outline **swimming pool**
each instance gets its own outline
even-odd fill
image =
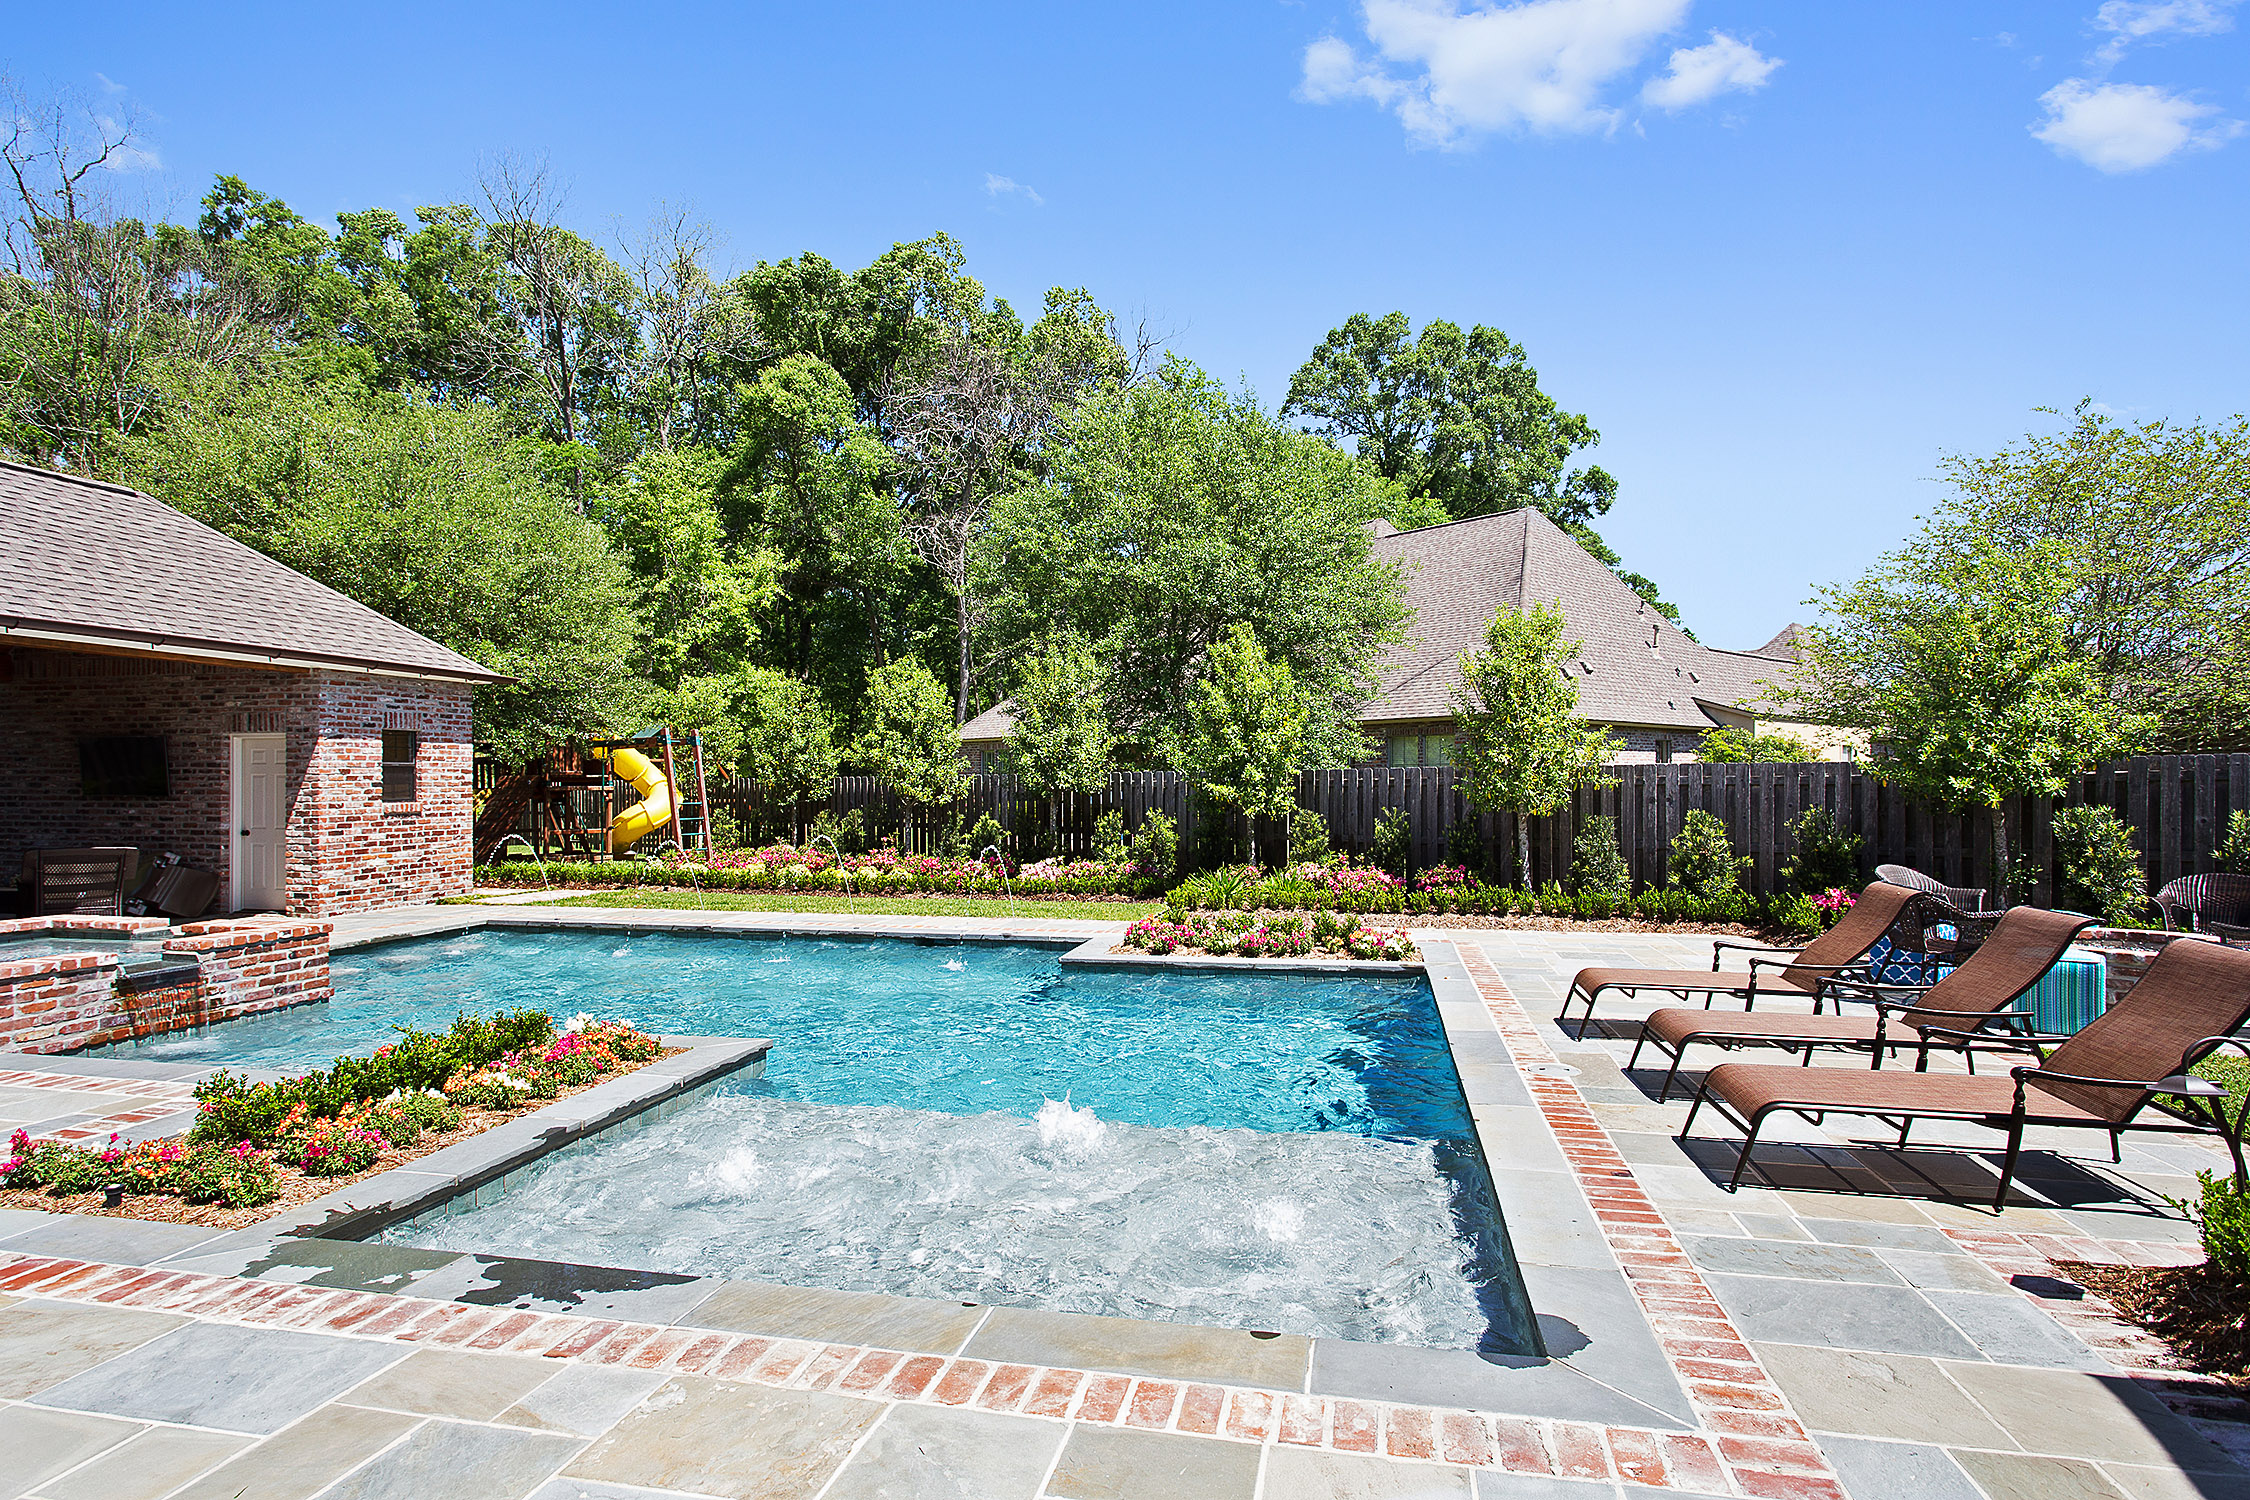
[[[1055,949],[1012,944],[493,930],[339,953],[332,1001],[140,1045],[139,1056],[288,1069],[379,1046],[397,1026],[442,1027],[458,1011],[525,1005],[629,1019],[663,1033],[772,1037],[764,1077],[728,1082],[683,1111],[621,1136],[578,1144],[541,1161],[496,1203],[384,1232],[393,1242],[764,1280],[1507,1352],[1527,1352],[1527,1313],[1429,988],[1421,979],[1064,968]]]

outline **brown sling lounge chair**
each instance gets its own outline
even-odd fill
[[[1972,1049],[1936,1033],[1976,1035],[1995,1025],[2012,1025],[2028,1033],[2030,1012],[2010,1009],[2053,968],[2075,937],[2096,919],[2020,906],[2007,913],[1987,941],[1932,988],[1883,985],[1852,979],[1827,979],[1820,984],[1820,999],[1837,1002],[1837,1015],[1715,1010],[1670,1006],[1648,1015],[1627,1067],[1636,1066],[1643,1045],[1652,1040],[1673,1059],[1658,1099],[1666,1101],[1688,1046],[1699,1043],[1722,1047],[1771,1046],[1803,1049],[1808,1064],[1816,1047],[1869,1048],[1879,1069],[1888,1050],[1902,1044],[1917,1047],[1917,1069],[1926,1068],[1931,1045]],[[1874,1014],[1841,1014],[1844,1002],[1872,1003]],[[1979,1040],[1989,1047],[1997,1040],[1988,1033]]]
[[[1632,994],[1644,990],[1663,991],[1685,1000],[1700,993],[1707,1009],[1718,995],[1740,999],[1751,1009],[1762,994],[1818,1000],[1822,980],[1850,973],[1885,934],[1914,934],[1898,946],[1919,946],[1921,929],[1951,910],[1926,894],[1878,881],[1867,886],[1837,925],[1801,949],[1765,947],[1722,939],[1714,941],[1711,971],[1589,967],[1578,972],[1566,996],[1557,1023],[1567,1022],[1573,1002],[1583,1001],[1587,1023],[1602,992],[1613,989]],[[1728,951],[1751,953],[1748,971],[1722,971],[1718,966]]]
[[[2250,1106],[2227,1118],[2225,1089],[2188,1073],[2197,1062],[2223,1045],[2250,1050],[2250,1040],[2232,1035],[2250,1016],[2250,952],[2188,940],[2167,945],[2126,999],[2040,1060],[2000,1077],[1726,1062],[1707,1075],[1680,1136],[1683,1141],[1706,1099],[1746,1132],[1728,1190],[1738,1187],[1765,1117],[1778,1109],[1818,1122],[1828,1113],[1869,1116],[1898,1124],[1902,1146],[1915,1119],[1959,1119],[2007,1132],[2007,1147],[1994,1209],[2003,1207],[2029,1125],[2107,1130],[2118,1159],[2125,1130],[2218,1134],[2231,1150],[2237,1183],[2246,1181],[2241,1137]],[[2052,1037],[2023,1039],[2027,1052]],[[2150,1109],[2159,1097],[2171,1103]]]

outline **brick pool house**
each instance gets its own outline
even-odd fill
[[[428,901],[471,889],[472,784],[471,690],[505,678],[146,495],[123,487],[13,464],[0,464],[0,752],[0,884],[11,882],[28,849],[121,846],[171,854],[220,877],[214,912],[274,912],[310,918]]]

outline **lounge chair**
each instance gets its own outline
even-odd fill
[[[1556,1021],[1567,1022],[1573,1003],[1583,999],[1587,1022],[1602,991],[1614,989],[1631,994],[1653,989],[1685,999],[1700,994],[1707,1009],[1718,996],[1740,999],[1751,1009],[1761,996],[1779,995],[1797,999],[1818,999],[1821,980],[1852,973],[1885,935],[1905,936],[1918,946],[1922,929],[1951,912],[1928,896],[1894,885],[1878,881],[1867,886],[1837,925],[1800,949],[1769,947],[1722,939],[1714,941],[1711,971],[1589,967],[1576,974]],[[1751,953],[1748,971],[1721,971],[1721,961],[1731,952]]]
[[[34,849],[24,852],[19,902],[22,916],[58,915],[122,915],[124,891],[133,884],[139,859],[138,850],[127,846],[65,849]]]
[[[1764,1119],[1777,1110],[1818,1122],[1828,1114],[1864,1115],[1899,1124],[1901,1146],[1916,1119],[1971,1121],[2007,1133],[2007,1146],[1994,1209],[2003,1207],[2028,1126],[2100,1129],[2110,1134],[2115,1158],[2127,1129],[2216,1134],[2228,1145],[2238,1182],[2247,1181],[2241,1139],[2250,1104],[2228,1119],[2223,1087],[2188,1075],[2195,1063],[2224,1045],[2250,1050],[2250,1041],[2233,1035],[2250,1017],[2250,953],[2202,941],[2169,943],[2125,1000],[2036,1062],[2014,1067],[2008,1077],[1726,1062],[1707,1075],[1680,1135],[1683,1142],[1706,1100],[1746,1133],[1728,1190],[1737,1188]],[[2037,1036],[2022,1039],[2027,1052],[2058,1040]],[[2159,1097],[2175,1102],[2150,1110]]]
[[[1904,1044],[1917,1048],[1917,1070],[1925,1069],[1932,1045],[1972,1050],[1937,1034],[1983,1034],[1987,1027],[2011,1025],[2027,1033],[2032,1011],[2009,1008],[2039,983],[2093,918],[2020,906],[2004,916],[1989,939],[1933,987],[1895,986],[1842,978],[1821,981],[1821,1000],[1837,1002],[1837,1014],[1714,1011],[1708,1008],[1666,1007],[1648,1015],[1627,1067],[1635,1067],[1643,1045],[1652,1040],[1672,1057],[1658,1100],[1666,1101],[1688,1046],[1699,1043],[1721,1047],[1772,1046],[1803,1049],[1808,1064],[1815,1048],[1869,1048],[1879,1069],[1888,1050]],[[1874,1014],[1843,1014],[1844,1003],[1869,1003]]]
[[[2250,922],[2250,875],[2211,873],[2183,877],[2169,882],[2153,898],[2169,930],[2208,932],[2216,926],[2238,927]]]

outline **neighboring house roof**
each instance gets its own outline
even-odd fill
[[[960,728],[959,735],[964,743],[1004,742],[1013,736],[1015,725],[1011,700],[1004,700],[972,718]]]
[[[136,490],[0,461],[0,640],[269,666],[289,666],[489,682],[508,679]]]
[[[1702,731],[1723,720],[1704,705],[1730,709],[1763,699],[1758,683],[1778,676],[1785,657],[1765,655],[1792,633],[1785,631],[1757,653],[1719,652],[1691,640],[1540,511],[1524,509],[1402,532],[1376,524],[1374,555],[1402,563],[1411,618],[1405,641],[1389,649],[1379,668],[1379,691],[1359,717],[1370,724],[1449,718],[1462,652],[1481,649],[1487,624],[1500,609],[1559,603],[1566,622],[1566,638],[1582,643],[1572,673],[1583,717],[1592,722]]]

